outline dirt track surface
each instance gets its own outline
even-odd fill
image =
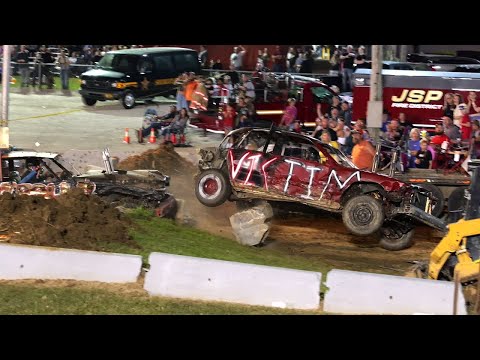
[[[67,193],[56,198],[47,200],[40,196],[21,195],[14,198],[8,193],[0,197],[0,206],[2,213],[0,220],[0,241],[8,243],[61,247],[88,250],[102,250],[101,242],[134,242],[129,239],[128,230],[129,221],[117,210],[104,203],[98,196],[86,196],[82,189],[73,189]]]
[[[378,246],[378,240],[373,237],[358,237],[348,233],[340,218],[331,217],[327,215],[309,216],[300,216],[297,215],[275,220],[269,236],[271,244],[266,246],[271,246],[288,253],[304,256],[314,261],[318,260],[330,265],[335,268],[359,271],[386,273],[394,275],[404,275],[412,265],[408,261],[419,260],[428,260],[430,254],[440,239],[434,231],[424,226],[418,226],[415,235],[416,242],[411,248],[395,252],[384,250]]]
[[[440,239],[433,230],[425,226],[418,226],[415,235],[416,243],[409,249],[395,252],[384,250],[377,245],[378,239],[357,237],[348,233],[340,218],[325,212],[318,214],[294,214],[286,216],[279,215],[274,220],[265,249],[274,248],[289,254],[294,254],[304,256],[314,261],[322,261],[336,268],[403,275],[412,265],[407,261],[426,260]],[[130,157],[120,163],[119,168],[127,170],[138,168],[154,168],[171,176],[171,184],[169,191],[177,198],[184,199],[188,212],[192,217],[194,226],[212,233],[234,239],[229,221],[229,217],[237,211],[234,203],[228,202],[216,208],[205,207],[198,202],[194,193],[194,177],[198,168],[177,154],[172,147],[161,145],[140,155]]]

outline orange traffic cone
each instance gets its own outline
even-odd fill
[[[151,130],[149,140],[150,145],[151,144],[155,144],[156,142],[155,130],[152,127]]]
[[[130,144],[130,141],[129,130],[127,127],[125,130],[125,133],[123,141],[125,143]]]

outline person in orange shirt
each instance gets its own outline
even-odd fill
[[[195,74],[191,72],[192,73],[189,73],[188,79],[185,85],[184,95],[187,102],[188,108],[190,108],[190,106],[192,99],[193,94],[197,86],[197,82],[195,78]]]
[[[375,155],[375,149],[372,144],[368,141],[363,139],[362,133],[356,130],[352,130],[352,138],[354,145],[352,152],[352,161],[359,169],[364,170],[371,170],[373,164],[373,160]]]

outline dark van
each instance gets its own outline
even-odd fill
[[[127,109],[133,108],[137,100],[152,100],[156,96],[166,96],[175,92],[174,82],[177,76],[184,72],[200,73],[200,65],[197,52],[191,49],[167,47],[158,48],[142,48],[113,51],[107,53],[93,69],[83,73],[80,77],[81,81],[81,88],[80,92],[83,102],[89,106],[93,106],[97,101],[120,100],[123,106]]]

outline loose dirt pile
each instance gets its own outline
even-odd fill
[[[40,196],[31,196],[23,195],[15,197],[9,194],[0,195],[0,208],[2,212],[0,219],[0,241],[9,243],[61,247],[88,250],[102,250],[102,243],[119,242],[135,244],[128,236],[128,228],[130,221],[116,209],[103,202],[98,196],[86,196],[82,189],[73,189],[67,193],[56,198],[47,200]]]
[[[197,172],[197,167],[185,159],[176,152],[171,144],[167,145],[161,144],[157,147],[146,151],[139,155],[130,156],[119,163],[118,168],[123,170],[146,169],[155,169],[171,177],[171,184],[168,190],[174,197],[185,201],[185,209],[191,219],[194,226],[212,233],[234,239],[229,221],[229,217],[235,212],[235,204],[228,202],[216,208],[209,208],[202,205],[197,199],[194,192],[195,186],[195,176]]]

